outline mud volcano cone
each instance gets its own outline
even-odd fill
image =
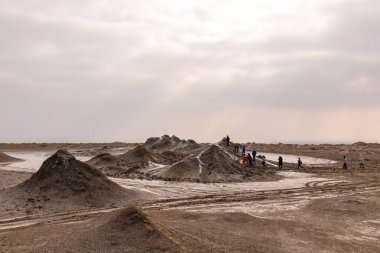
[[[104,224],[98,228],[92,231],[90,231],[84,236],[73,243],[74,248],[86,249],[86,252],[181,252],[180,248],[159,229],[142,211],[133,206],[117,212]],[[108,246],[112,243],[113,247]]]
[[[138,145],[138,146],[124,154],[121,155],[120,158],[128,163],[144,163],[150,161],[156,162],[160,160],[161,160],[161,156],[159,154],[152,152],[149,150],[143,145]]]
[[[102,206],[108,204],[117,202],[120,200],[130,199],[134,197],[134,192],[121,187],[104,176],[98,169],[94,168],[89,165],[78,160],[66,150],[59,150],[44,162],[40,169],[29,179],[15,188],[23,191],[28,199],[33,198],[42,199],[51,203],[55,203],[55,207],[59,208],[60,204],[69,207]]]
[[[88,164],[95,167],[100,168],[98,167],[103,167],[117,165],[119,159],[115,156],[112,155],[108,153],[103,153],[101,154],[100,154],[86,162]]]

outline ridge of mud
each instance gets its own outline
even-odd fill
[[[97,168],[102,167],[115,165],[117,164],[119,160],[118,157],[115,156],[108,153],[104,153],[100,154],[87,161],[86,163]]]
[[[124,160],[127,164],[136,163],[145,163],[149,161],[156,162],[160,162],[158,161],[163,160],[163,157],[159,154],[147,149],[144,145],[138,145],[133,149],[119,156],[120,159]]]
[[[4,163],[13,162],[22,161],[22,159],[16,158],[8,155],[2,152],[0,152],[0,163]]]
[[[194,141],[190,139],[186,140],[185,139],[181,139],[174,135],[170,137],[169,135],[165,135],[161,137],[154,137],[148,138],[144,145],[148,148],[152,150],[159,151],[167,151],[171,150],[172,151],[176,150],[183,151],[189,151],[201,148],[202,146]]]

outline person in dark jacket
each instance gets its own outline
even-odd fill
[[[246,152],[246,148],[245,145],[243,145],[242,150],[242,154],[243,156]]]
[[[252,167],[253,167],[253,161],[252,157],[250,153],[248,153],[248,158],[249,166]]]
[[[226,141],[227,139],[227,147],[229,147],[230,143],[230,138],[227,134]]]
[[[278,161],[279,161],[278,166],[279,166],[279,170],[282,170],[283,168],[283,160],[282,156],[279,156]]]
[[[256,159],[257,153],[256,149],[253,149],[252,153],[253,161],[257,160]]]
[[[303,168],[302,165],[302,161],[300,157],[298,157],[298,165],[297,169]]]

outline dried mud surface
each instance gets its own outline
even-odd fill
[[[113,206],[105,206],[79,210],[59,212],[50,210],[43,210],[34,214],[23,214],[15,212],[0,219],[0,252],[207,252],[380,252],[380,178],[377,170],[379,155],[378,145],[361,143],[353,145],[329,145],[317,147],[313,145],[294,146],[287,148],[288,154],[301,155],[338,160],[344,152],[349,154],[351,165],[349,173],[344,173],[339,165],[322,167],[310,167],[302,170],[313,173],[294,172],[294,164],[285,164],[285,171],[277,172],[282,179],[276,181],[252,182],[235,182],[209,183],[205,184],[193,182],[142,180],[126,178],[109,178],[125,189],[138,192],[147,198],[135,203],[139,208],[131,207],[129,201],[117,203]],[[31,175],[14,172],[1,173],[0,182],[7,190]],[[282,153],[283,145],[259,146],[255,143],[254,148],[267,152]],[[366,149],[366,166],[364,170],[357,168],[355,155]],[[189,163],[197,164],[198,158],[203,156],[199,153],[190,157]],[[14,178],[12,183],[1,182]],[[157,139],[149,141],[155,143]]]

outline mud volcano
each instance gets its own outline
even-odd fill
[[[135,207],[127,207],[129,208],[117,212],[104,224],[92,231],[87,232],[85,235],[82,235],[68,247],[65,245],[66,250],[69,249],[75,252],[143,252],[181,252],[179,247],[171,240],[140,210]]]
[[[144,164],[148,162],[148,161],[157,162],[164,160],[163,156],[157,153],[155,153],[149,150],[143,145],[138,145],[133,149],[124,154],[120,155],[119,158],[123,160],[128,164]]]
[[[86,162],[88,164],[97,168],[105,167],[110,166],[117,165],[118,161],[119,163],[119,158],[108,153],[104,153],[100,154]]]
[[[181,151],[189,151],[201,148],[201,145],[197,143],[193,140],[187,140],[181,139],[174,135],[170,137],[169,135],[164,135],[160,138],[161,137],[152,137],[147,140],[144,145],[145,146],[150,149],[156,151],[176,151],[174,150]]]
[[[1,152],[0,153],[0,163],[8,163],[22,161],[21,159],[15,158],[6,154],[5,154]]]
[[[169,179],[181,181],[216,182],[243,181],[247,178],[248,169],[235,160],[219,146],[213,145],[197,155],[189,156],[178,162],[170,166],[163,168],[159,171],[155,172],[154,176],[160,179]]]
[[[10,194],[15,194],[17,199],[26,199],[26,208],[30,211],[36,208],[43,209],[67,210],[91,207],[98,207],[110,205],[135,199],[138,195],[133,191],[124,189],[104,176],[98,169],[94,168],[87,164],[77,160],[75,157],[65,150],[59,150],[44,162],[40,169],[29,179],[12,189]]]

